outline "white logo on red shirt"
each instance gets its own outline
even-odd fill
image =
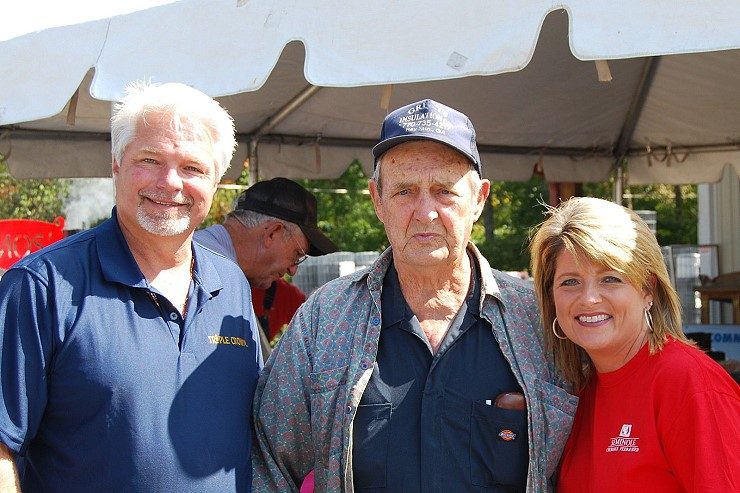
[[[632,428],[632,424],[623,424],[619,432],[619,436],[611,438],[611,444],[606,448],[606,452],[639,452],[639,447],[638,442],[639,438],[631,437]]]
[[[630,424],[624,424],[621,429],[619,435],[621,437],[629,437],[631,433],[632,425]]]

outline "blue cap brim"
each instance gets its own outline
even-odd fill
[[[475,159],[469,152],[462,150],[441,136],[419,133],[417,134],[409,134],[392,137],[384,140],[373,147],[372,151],[375,159],[374,166],[375,167],[380,156],[391,148],[408,141],[421,140],[426,140],[435,141],[444,144],[465,156],[472,162],[479,175],[482,176],[480,162]]]

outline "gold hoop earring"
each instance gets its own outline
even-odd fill
[[[568,339],[567,336],[563,335],[564,336],[559,335],[556,330],[556,326],[557,318],[555,318],[552,323],[552,331],[556,338],[563,340]]]
[[[652,306],[652,301],[647,308],[645,308],[644,312],[645,320],[649,330],[649,332],[653,332],[654,331],[653,326],[653,319],[650,310]]]

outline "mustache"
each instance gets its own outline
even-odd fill
[[[142,191],[137,194],[141,197],[146,198],[153,201],[169,203],[173,203],[183,205],[193,205],[193,198],[188,197],[181,193],[171,194],[159,192]]]

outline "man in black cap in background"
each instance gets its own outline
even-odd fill
[[[294,312],[305,298],[299,289],[297,294],[287,282],[278,284],[285,274],[294,276],[300,263],[310,256],[320,256],[338,251],[336,245],[319,230],[317,224],[317,202],[314,196],[297,183],[286,178],[279,177],[254,184],[238,197],[233,211],[229,213],[222,225],[215,225],[196,232],[194,237],[197,242],[235,261],[247,278],[252,289],[253,298],[268,302],[271,306],[253,306],[266,336],[275,335],[280,327],[266,327],[269,317],[260,317],[281,302],[291,304]]]
[[[552,478],[569,431],[577,399],[567,393],[547,356],[532,287],[492,268],[470,240],[473,223],[481,216],[491,183],[483,178],[473,125],[463,113],[428,99],[397,109],[385,118],[379,143],[372,149],[377,164],[369,186],[373,204],[391,245],[371,267],[327,283],[312,294],[296,313],[277,350],[260,375],[254,401],[256,446],[253,450],[254,491],[294,492],[307,471],[315,469],[316,492],[550,492]]]

